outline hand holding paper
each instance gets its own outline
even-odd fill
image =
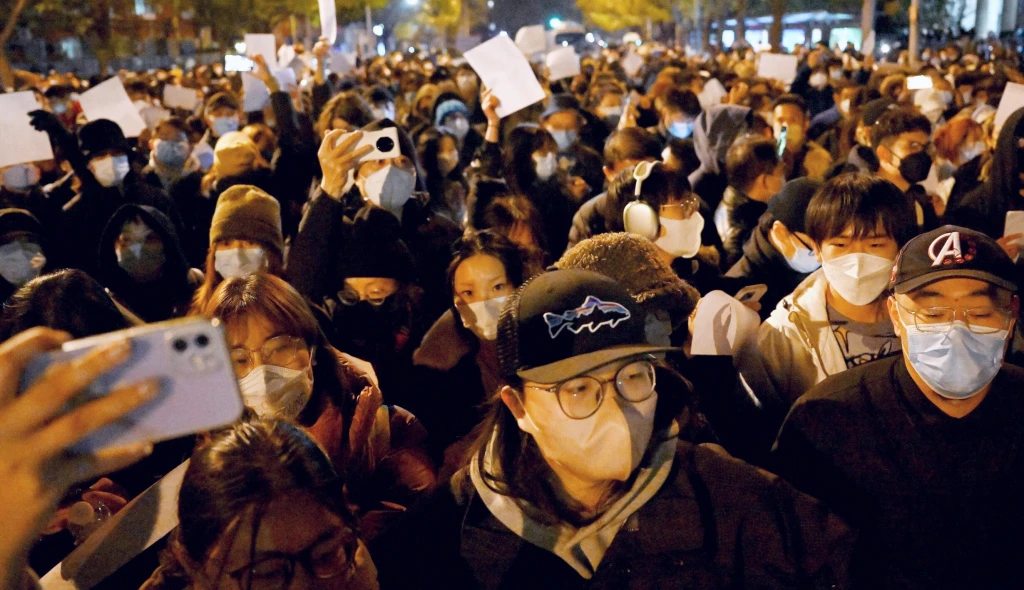
[[[116,122],[121,128],[126,138],[138,137],[147,126],[141,115],[128,96],[121,80],[117,77],[113,77],[80,95],[79,102],[85,116],[90,121],[95,121],[101,119],[106,119]]]
[[[528,62],[514,42],[506,36],[500,35],[465,53],[464,57],[480,78],[483,85],[491,89],[500,102],[496,110],[499,116],[503,118],[544,99],[545,94]]]
[[[18,164],[53,159],[53,154],[48,134],[32,128],[29,113],[41,108],[31,91],[0,94],[0,167]]]

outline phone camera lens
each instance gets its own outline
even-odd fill
[[[195,340],[195,344],[200,348],[205,348],[209,343],[209,337],[204,334],[199,334]]]
[[[377,140],[376,145],[377,150],[381,152],[389,152],[393,150],[395,146],[394,142],[391,138],[387,137],[382,137]]]
[[[188,347],[188,343],[183,339],[178,339],[174,340],[173,344],[173,348],[178,352],[184,352]]]

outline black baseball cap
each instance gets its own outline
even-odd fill
[[[1013,292],[1017,291],[1014,263],[996,241],[984,234],[964,227],[947,225],[912,238],[902,249],[896,260],[890,282],[890,287],[895,293],[904,294],[933,282],[948,278],[969,278],[981,280]]]
[[[647,344],[645,332],[646,314],[640,311],[625,289],[615,280],[595,272],[577,269],[565,269],[543,273],[521,287],[505,303],[498,325],[498,355],[502,375],[542,383],[558,383],[620,359],[647,353],[663,352],[675,349]]]

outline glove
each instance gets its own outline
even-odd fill
[[[68,133],[63,124],[57,116],[50,112],[43,110],[36,110],[29,113],[31,125],[37,130],[48,134],[52,136],[55,134],[64,134]]]

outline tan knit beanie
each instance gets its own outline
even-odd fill
[[[216,173],[217,177],[222,178],[240,175],[257,167],[262,159],[256,145],[248,135],[240,131],[226,133],[220,137],[216,143],[214,150],[214,162],[213,169]]]
[[[673,270],[660,259],[656,248],[650,240],[630,233],[618,232],[597,235],[581,242],[568,250],[554,266],[560,269],[574,268],[594,271],[614,279],[626,289],[637,304],[665,309],[688,317],[701,297],[696,289],[678,277]]]
[[[257,187],[249,185],[236,185],[223,192],[218,199],[211,224],[210,235],[210,245],[219,240],[242,239],[262,243],[283,258],[283,240],[280,206],[276,199]]]

